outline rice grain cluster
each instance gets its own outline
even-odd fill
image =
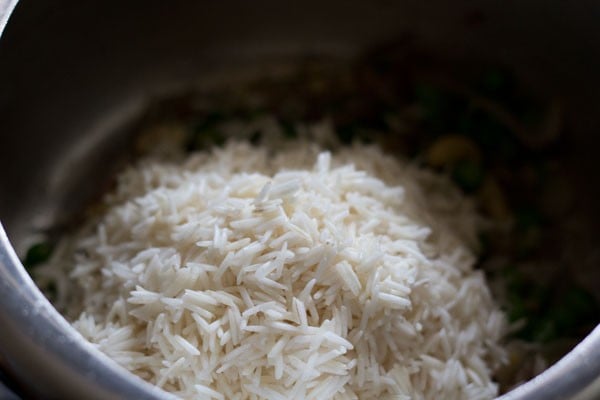
[[[333,155],[301,140],[275,153],[242,142],[196,154],[179,163],[144,161],[121,174],[115,191],[106,200],[107,211],[90,222],[80,233],[62,242],[51,262],[40,270],[41,279],[58,283],[57,305],[85,338],[132,373],[182,398],[223,399],[491,399],[497,394],[497,386],[490,377],[505,357],[500,344],[505,319],[492,300],[482,273],[473,269],[477,216],[472,205],[446,179],[383,154],[377,147],[344,147]]]

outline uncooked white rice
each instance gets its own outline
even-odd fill
[[[273,152],[241,141],[194,155],[179,163],[146,160],[120,174],[117,188],[107,199],[107,213],[90,221],[80,233],[63,241],[49,264],[37,271],[40,284],[53,279],[59,285],[57,305],[84,337],[131,372],[183,398],[246,399],[490,399],[498,393],[490,374],[506,357],[498,343],[504,330],[504,318],[492,301],[482,273],[473,269],[477,218],[473,206],[446,179],[383,154],[377,147],[355,146],[341,149],[332,155],[307,142],[298,141]]]

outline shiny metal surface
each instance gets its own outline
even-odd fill
[[[0,35],[3,30],[8,20],[8,19],[17,3],[17,0],[7,0],[0,2]]]
[[[0,226],[0,354],[10,369],[33,394],[53,398],[160,398],[166,395],[120,369],[81,338],[41,295],[17,259],[31,233],[65,220],[69,213],[95,194],[95,183],[119,166],[118,155],[127,140],[126,127],[150,97],[191,85],[208,85],[243,69],[266,70],[273,64],[291,62],[306,54],[348,58],[375,42],[403,35],[412,37],[418,46],[449,59],[502,63],[511,67],[540,94],[559,94],[570,106],[569,133],[573,150],[564,161],[580,191],[578,206],[593,221],[597,221],[599,182],[593,175],[600,129],[600,46],[600,4],[596,2],[529,1],[519,2],[493,1],[472,2],[412,1],[305,1],[301,3],[223,0],[219,2],[144,0],[113,1],[21,0],[9,21],[16,0],[0,0],[0,30],[8,19],[0,44],[0,219],[8,234]],[[591,399],[600,397],[600,331],[598,327],[575,350],[541,376],[503,396],[502,400]],[[600,285],[600,271],[591,271],[588,279]]]
[[[1,382],[0,383],[0,397],[4,400],[19,400],[19,397],[12,391]]]
[[[19,398],[10,387],[10,381],[8,377],[6,377],[0,370],[0,399],[7,400],[19,400]]]
[[[536,400],[540,399],[553,400],[567,399],[580,400],[592,400],[600,398],[598,371],[600,371],[600,325],[574,349],[553,366],[527,383],[500,397],[499,400]]]

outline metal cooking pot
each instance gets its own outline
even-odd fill
[[[507,64],[538,94],[559,94],[569,106],[568,132],[573,149],[563,160],[577,188],[578,207],[594,227],[598,216],[598,180],[594,173],[600,127],[600,23],[600,3],[593,1],[564,2],[543,0],[458,2],[428,1],[306,1],[301,2],[224,0],[220,1],[148,0],[109,1],[87,0],[0,0],[0,221],[0,325],[0,366],[28,396],[55,398],[170,398],[166,394],[125,371],[82,339],[42,296],[16,257],[30,233],[50,227],[92,195],[95,180],[111,171],[111,163],[124,141],[126,126],[142,108],[147,97],[195,84],[221,81],[234,71],[260,71],[304,54],[325,55],[347,60],[369,45],[400,35],[410,35],[420,49],[450,60]],[[548,371],[502,397],[506,399],[600,399],[600,326],[583,341]],[[595,270],[588,277],[600,286],[600,274]]]

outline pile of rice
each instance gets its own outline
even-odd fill
[[[107,212],[91,220],[81,232],[62,241],[51,262],[39,271],[38,280],[58,284],[56,304],[84,337],[129,371],[182,398],[246,399],[491,399],[498,391],[490,375],[506,356],[499,343],[504,330],[504,317],[493,302],[481,271],[473,270],[477,217],[473,206],[446,179],[383,154],[377,147],[358,146],[342,148],[333,155],[300,140],[275,152],[241,142],[195,154],[180,162],[143,161],[120,175],[117,189],[106,198]]]

